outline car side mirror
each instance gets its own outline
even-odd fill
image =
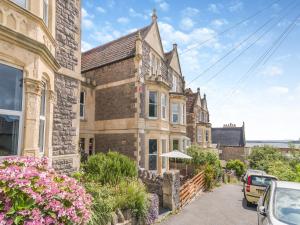
[[[264,216],[267,216],[267,214],[266,210],[264,206],[259,206],[258,209],[259,213]]]

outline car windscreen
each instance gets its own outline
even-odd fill
[[[283,222],[291,225],[295,225],[300,224],[300,190],[283,188],[277,188],[275,193],[274,204],[274,217]]]
[[[271,177],[262,176],[252,175],[251,178],[251,185],[259,186],[263,186],[265,187],[270,185],[272,180],[276,180],[275,178]]]

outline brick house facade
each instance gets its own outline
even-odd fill
[[[196,94],[190,89],[186,89],[185,94],[187,101],[187,106],[186,110],[187,116],[187,135],[190,139],[193,145],[198,145],[204,148],[210,148],[212,143],[211,138],[211,125],[209,119],[209,111],[208,111],[206,95],[201,99],[200,88],[198,88]]]
[[[186,132],[185,115],[186,102],[184,94],[184,79],[182,75],[176,45],[174,45],[172,51],[165,53],[162,46],[155,12],[152,17],[152,24],[111,42],[90,50],[82,54],[82,73],[83,79],[81,93],[81,108],[80,143],[86,153],[101,152],[106,152],[110,150],[118,151],[134,159],[140,167],[160,173],[169,167],[167,161],[159,156],[163,153],[175,148],[183,151],[187,142]]]
[[[79,165],[78,143],[79,135],[79,97],[81,81],[80,27],[81,9],[80,0],[71,0],[67,1],[61,0],[52,1],[38,0],[0,0],[0,7],[0,129],[0,157],[17,155],[38,157],[43,156],[49,157],[54,168],[58,171],[68,173],[78,169]]]

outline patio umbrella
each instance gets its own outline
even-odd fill
[[[185,159],[192,159],[192,157],[177,150],[173,150],[173,151],[161,154],[161,157],[171,158],[175,158],[175,169],[177,169],[176,159],[178,158]],[[187,166],[186,168],[186,174],[187,172]]]

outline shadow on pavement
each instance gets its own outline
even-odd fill
[[[257,210],[257,205],[253,204],[250,205],[252,206],[247,206],[247,203],[245,198],[241,199],[243,200],[240,200],[242,203],[243,208],[248,210],[255,211]]]

